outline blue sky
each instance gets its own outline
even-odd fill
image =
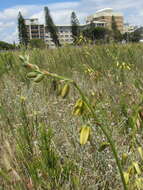
[[[72,11],[75,11],[81,23],[85,22],[86,15],[87,16],[94,13],[98,10],[104,8],[112,8],[116,11],[123,13],[125,22],[128,22],[134,25],[143,25],[143,0],[136,0],[138,1],[132,0],[2,0],[2,2],[0,8],[0,40],[11,42],[18,41],[17,36],[17,16],[19,11],[21,11],[23,16],[26,18],[38,18],[40,23],[44,23],[44,14],[43,10],[44,6],[48,6],[51,12],[51,14],[56,24],[69,24],[70,22],[70,16]]]
[[[10,7],[18,5],[31,5],[35,4],[38,5],[39,4],[40,5],[52,3],[59,2],[63,2],[66,0],[4,0],[2,4],[0,6],[0,10]]]

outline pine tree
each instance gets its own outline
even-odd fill
[[[71,16],[71,27],[72,35],[74,39],[74,43],[79,36],[80,34],[79,24],[79,21],[74,11],[73,13],[72,11]]]
[[[50,14],[50,12],[48,8],[49,7],[46,7],[44,8],[45,12],[45,20],[46,30],[50,32],[50,35],[52,39],[56,46],[61,46],[61,45],[58,38],[58,31],[56,25],[54,23]]]
[[[21,13],[22,12],[19,12],[18,19],[18,26],[19,40],[20,44],[22,44],[26,46],[28,45],[28,41],[30,40],[28,40],[27,29],[25,23],[25,21]]]

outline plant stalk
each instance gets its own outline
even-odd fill
[[[127,190],[127,187],[123,173],[122,168],[120,161],[120,158],[119,160],[117,152],[115,146],[115,145],[111,137],[108,133],[106,129],[98,122],[96,120],[96,116],[94,111],[90,104],[89,104],[87,99],[80,88],[78,86],[74,81],[73,83],[74,87],[78,90],[79,93],[82,97],[85,103],[91,112],[94,118],[95,122],[96,125],[99,126],[106,137],[109,143],[110,143],[111,149],[113,153],[114,157],[116,161],[116,162],[120,175],[124,189],[125,190]]]
[[[120,159],[118,157],[117,151],[115,147],[115,145],[111,137],[108,133],[106,129],[97,121],[96,116],[94,110],[89,103],[88,100],[82,91],[78,86],[75,81],[72,80],[68,78],[58,75],[54,73],[51,73],[47,71],[42,71],[42,73],[48,76],[62,80],[66,81],[72,84],[77,90],[82,97],[83,100],[91,112],[93,116],[95,124],[100,127],[102,131],[106,137],[109,143],[110,143],[111,149],[113,153],[117,166],[119,171],[123,186],[124,190],[127,190],[127,187],[123,173],[122,168],[120,161]],[[32,68],[30,64],[28,66]]]

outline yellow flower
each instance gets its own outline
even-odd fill
[[[20,100],[24,102],[24,100],[25,102],[27,98],[24,96],[20,96]]]

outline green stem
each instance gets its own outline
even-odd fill
[[[108,133],[106,129],[99,123],[96,120],[96,116],[94,111],[90,104],[89,104],[87,99],[80,88],[78,86],[74,81],[73,84],[80,94],[82,96],[83,100],[87,106],[90,110],[95,120],[95,124],[100,127],[102,131],[106,137],[107,139],[110,144],[114,157],[116,161],[117,167],[118,167],[121,178],[123,184],[124,190],[127,190],[127,188],[125,180],[122,169],[120,161],[118,157],[117,151],[116,150],[115,145],[111,137]]]
[[[50,73],[46,71],[41,72],[48,76],[62,80],[67,81],[71,83],[75,82],[74,81],[68,78],[58,75],[54,73]]]

